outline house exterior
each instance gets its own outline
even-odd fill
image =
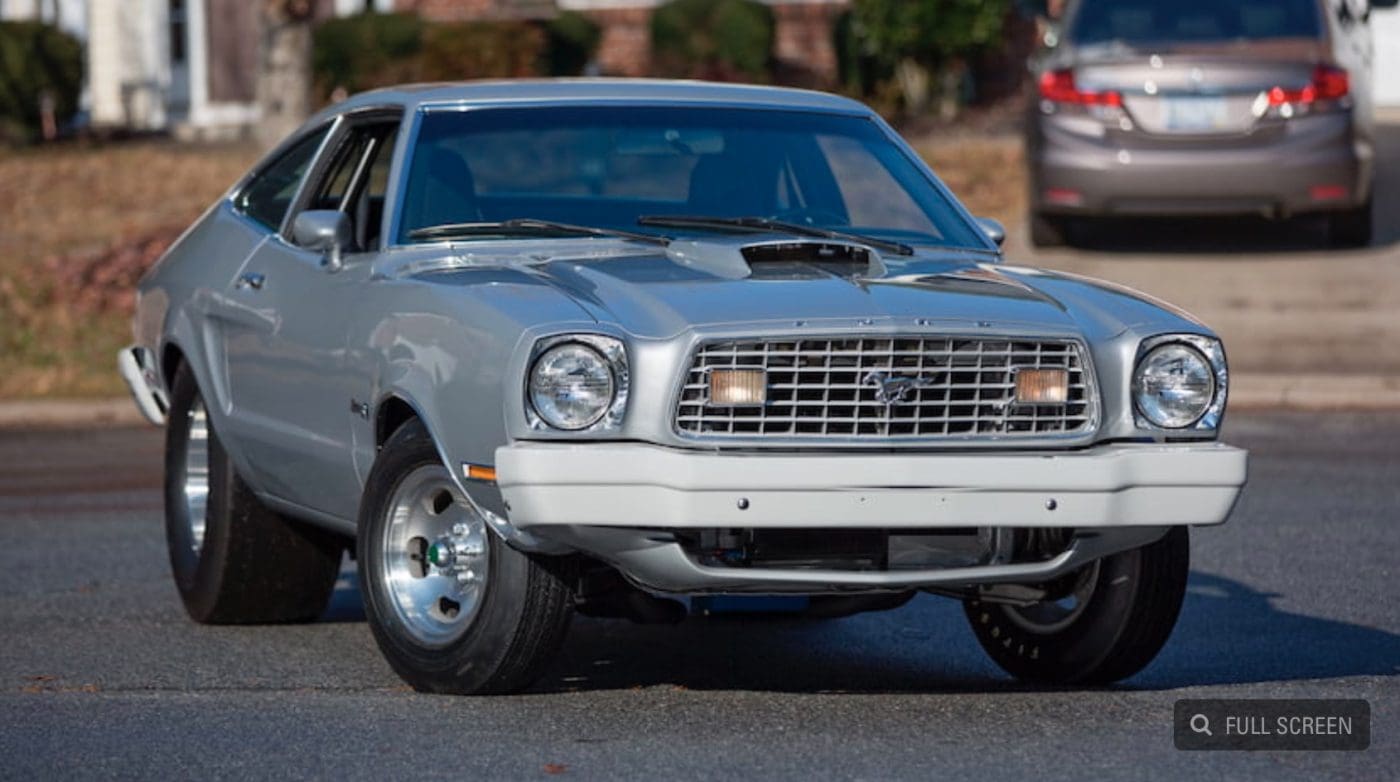
[[[216,138],[243,134],[257,120],[256,90],[260,0],[0,0],[0,19],[38,19],[54,23],[87,42],[88,89],[85,101],[93,127],[172,132],[183,137]],[[579,11],[597,21],[603,34],[597,55],[598,71],[606,75],[641,76],[651,72],[650,16],[666,0],[312,0],[317,16],[349,15],[367,10],[415,12],[432,21],[467,21],[481,19],[547,19],[562,11]],[[848,9],[851,0],[763,0],[773,8],[775,23],[775,59],[791,73],[799,73],[816,86],[835,84],[838,67],[832,32],[838,17]],[[1377,104],[1400,106],[1400,9],[1375,9],[1373,19],[1377,57],[1375,75]]]
[[[78,0],[86,6],[88,102],[92,127],[172,132],[183,137],[218,138],[242,135],[258,116],[255,97],[259,34],[259,2],[246,0]],[[363,0],[314,0],[318,16],[347,15],[372,7],[380,12],[393,10],[394,0]]]
[[[1373,8],[1371,20],[1373,30],[1375,49],[1375,59],[1373,65],[1373,73],[1376,104],[1381,106],[1400,107],[1400,8]]]
[[[0,0],[0,21],[34,20],[50,23],[80,39],[85,38],[86,8],[87,0]]]
[[[545,18],[560,10],[581,12],[592,18],[601,27],[602,39],[598,51],[598,70],[607,75],[642,76],[650,73],[651,55],[650,19],[655,8],[666,0],[453,0],[397,0],[396,7],[400,10],[416,12],[431,20],[454,21],[482,18]],[[837,74],[837,59],[833,41],[833,29],[837,17],[849,8],[849,0],[763,0],[775,11],[775,60],[789,69],[808,73],[816,83],[833,84]]]

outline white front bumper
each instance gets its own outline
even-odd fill
[[[1247,477],[1247,451],[1222,444],[1109,445],[1068,452],[868,454],[714,453],[627,443],[562,444],[522,442],[496,450],[497,482],[508,505],[510,523],[520,528],[560,525],[665,528],[741,527],[800,528],[872,526],[887,528],[994,527],[1063,527],[1086,528],[1217,524],[1225,521]]]

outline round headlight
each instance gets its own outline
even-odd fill
[[[613,403],[616,389],[614,376],[608,361],[594,349],[579,343],[566,343],[547,350],[537,358],[530,373],[529,390],[530,401],[537,414],[551,427],[564,430],[579,430],[587,428],[601,420]]]
[[[1203,354],[1191,346],[1180,343],[1169,343],[1153,349],[1138,363],[1133,384],[1134,401],[1141,414],[1154,425],[1169,429],[1182,429],[1195,424],[1211,407],[1216,392],[1214,372],[1209,362]]]

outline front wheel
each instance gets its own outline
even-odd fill
[[[425,428],[416,420],[403,425],[383,447],[368,478],[360,517],[357,542],[359,577],[368,620],[380,650],[400,677],[419,691],[454,694],[487,694],[519,691],[534,681],[561,645],[572,613],[573,594],[556,561],[529,556],[504,545],[454,483]]]
[[[1156,543],[1100,559],[1052,585],[1050,597],[1027,607],[970,600],[964,602],[965,613],[981,646],[999,666],[1022,681],[1057,684],[1105,684],[1124,679],[1143,669],[1160,651],[1175,625],[1185,593],[1189,568],[1189,535],[1187,527],[1175,527]]]

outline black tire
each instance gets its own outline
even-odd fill
[[[1364,205],[1354,209],[1333,213],[1329,217],[1329,239],[1332,246],[1340,248],[1364,248],[1371,244],[1373,233],[1373,214],[1372,203],[1369,199]]]
[[[1049,684],[1105,684],[1122,680],[1144,669],[1160,651],[1175,625],[1185,593],[1189,567],[1189,534],[1186,527],[1174,527],[1164,538],[1146,546],[1107,557],[1084,571],[1092,581],[1092,591],[1077,616],[1070,614],[1068,625],[1030,630],[1024,612],[1006,605],[970,600],[964,602],[965,613],[981,646],[1000,667],[1020,680]]]
[[[1066,219],[1037,212],[1031,212],[1028,217],[1031,244],[1036,247],[1043,248],[1061,247],[1067,245],[1068,227]]]
[[[168,551],[175,583],[188,614],[197,622],[213,624],[283,623],[313,620],[323,612],[334,587],[346,541],[338,535],[287,519],[262,505],[236,472],[207,414],[201,415],[205,407],[191,369],[182,362],[173,381],[166,435],[165,512]],[[192,426],[198,419],[206,426],[208,479],[202,543],[197,546],[185,494]]]
[[[564,559],[529,556],[510,547],[488,530],[486,574],[478,604],[460,635],[442,644],[429,644],[418,638],[394,606],[386,572],[386,528],[391,522],[393,501],[401,483],[420,470],[442,465],[439,453],[423,425],[415,418],[398,429],[383,447],[368,477],[359,523],[357,562],[365,610],[375,639],[394,671],[417,691],[465,695],[501,694],[519,691],[535,681],[562,645],[573,611],[573,592]]]

